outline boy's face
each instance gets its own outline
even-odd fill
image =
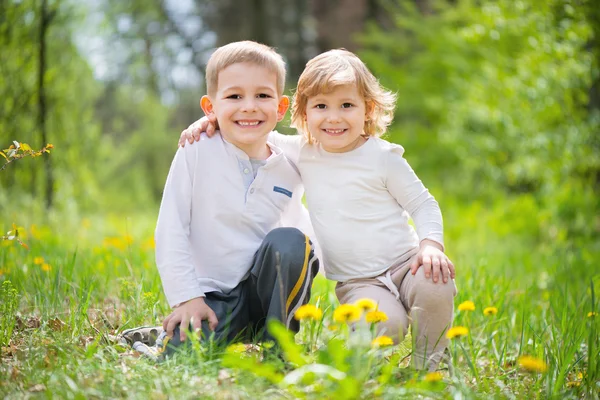
[[[364,142],[363,136],[366,117],[366,108],[365,101],[358,91],[355,85],[343,85],[335,88],[332,92],[308,98],[306,112],[306,120],[309,132],[321,145],[325,151],[338,153],[350,151],[359,146]]]
[[[289,105],[289,99],[284,96],[280,96],[277,87],[277,77],[275,73],[262,66],[247,62],[233,64],[219,72],[216,93],[202,97],[201,106],[207,115],[212,114],[216,117],[222,136],[228,141],[244,151],[251,157],[259,158],[264,152],[268,135],[285,115]]]

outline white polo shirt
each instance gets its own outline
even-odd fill
[[[253,257],[266,235],[274,228],[285,226],[297,227],[312,237],[312,231],[307,213],[301,202],[304,191],[299,173],[278,147],[269,144],[272,154],[254,177],[251,163],[247,154],[218,135],[209,140],[204,134],[199,142],[178,150],[172,163],[164,191],[155,234],[156,246],[156,261],[168,302],[172,306],[212,291],[229,291],[247,277]]]

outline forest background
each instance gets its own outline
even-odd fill
[[[253,39],[276,47],[288,63],[290,93],[307,60],[327,49],[343,47],[356,52],[385,86],[398,94],[395,122],[385,138],[404,145],[408,161],[440,203],[445,218],[446,246],[458,269],[459,300],[478,298],[480,303],[508,305],[516,295],[530,297],[529,311],[554,313],[540,335],[570,316],[558,313],[551,303],[555,293],[563,295],[561,310],[593,312],[598,311],[593,289],[598,287],[600,155],[600,8],[594,0],[447,0],[305,0],[208,1],[136,0],[129,1],[9,0],[0,2],[0,150],[17,141],[38,149],[51,142],[55,148],[42,158],[16,160],[0,172],[0,227],[3,233],[17,227],[29,250],[8,241],[0,246],[0,281],[11,281],[19,300],[14,309],[15,321],[33,316],[47,321],[61,314],[61,300],[43,301],[46,282],[56,282],[51,296],[76,298],[84,286],[89,292],[88,304],[98,304],[114,297],[126,303],[116,307],[121,313],[110,329],[113,334],[128,323],[157,322],[167,311],[152,257],[152,235],[163,188],[180,132],[202,115],[197,103],[204,93],[203,70],[213,48],[235,40]],[[545,393],[563,393],[569,380],[577,381],[578,362],[574,352],[563,374],[544,387]],[[31,283],[35,257],[42,257],[52,275]],[[153,304],[152,319],[144,315],[144,306],[128,301],[132,292]],[[36,383],[23,377],[6,390],[15,394]],[[290,134],[287,119],[277,128]],[[543,345],[538,355],[550,359]],[[89,336],[89,326],[76,333]],[[520,324],[507,314],[514,329]],[[112,249],[109,257],[101,254],[102,249]],[[522,354],[523,337],[515,350]]]

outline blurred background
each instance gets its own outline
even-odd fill
[[[470,234],[469,246],[477,245],[473,230],[480,228],[501,238],[508,235],[532,242],[594,243],[597,248],[600,223],[598,196],[600,181],[600,6],[596,0],[250,0],[86,0],[0,0],[0,148],[5,149],[15,140],[39,148],[51,142],[56,148],[42,159],[19,159],[0,172],[0,224],[7,227],[13,222],[26,223],[31,215],[56,215],[78,221],[84,216],[143,214],[153,223],[180,132],[202,115],[197,103],[204,92],[203,74],[207,59],[217,45],[250,38],[276,47],[288,63],[290,92],[307,60],[325,50],[342,47],[356,52],[386,87],[399,94],[395,121],[386,139],[403,144],[409,162],[442,205],[450,238]],[[285,120],[278,129],[291,133]]]

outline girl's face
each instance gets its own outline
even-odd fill
[[[335,88],[332,92],[319,94],[307,100],[306,119],[309,132],[321,145],[324,150],[333,153],[341,153],[351,151],[363,144],[366,140],[363,136],[366,117],[366,108],[365,101],[355,85],[343,85]]]

